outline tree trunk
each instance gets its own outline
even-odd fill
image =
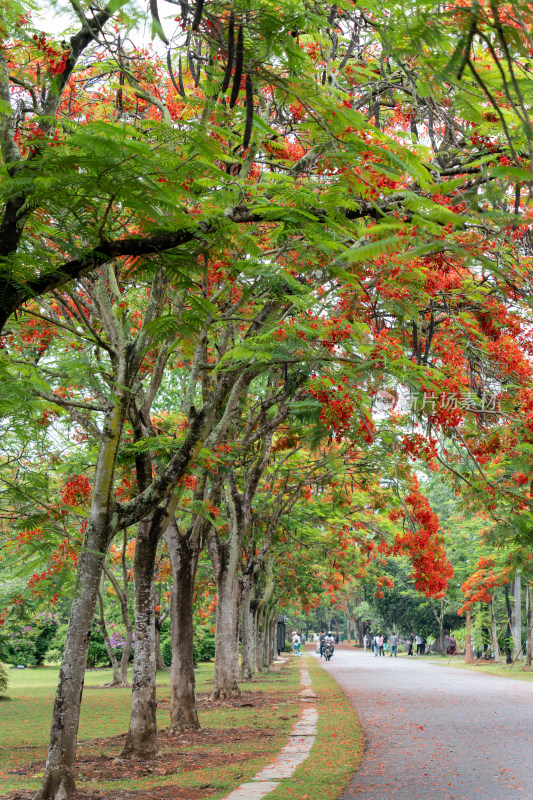
[[[490,611],[491,625],[491,630],[492,646],[494,654],[494,662],[498,663],[500,659],[499,645],[498,642],[496,621],[494,607],[494,601],[495,600],[491,599],[489,607]]]
[[[197,711],[193,651],[194,641],[193,618],[193,606],[195,579],[199,553],[198,547],[192,546],[188,536],[180,533],[175,523],[171,523],[164,534],[169,552],[172,566],[173,584],[171,599],[171,639],[172,643],[171,680],[171,705],[169,733],[174,734],[190,730],[196,730],[200,728]]]
[[[132,687],[132,708],[128,733],[121,756],[125,758],[149,760],[158,756],[160,752],[157,742],[156,699],[155,624],[154,597],[154,574],[159,538],[163,521],[166,517],[164,509],[157,509],[138,523],[134,563],[135,599],[135,646]]]
[[[528,582],[526,586],[526,648],[526,666],[531,668],[532,660],[532,592],[530,583]]]
[[[509,594],[509,587],[507,583],[504,588],[506,609],[506,615],[507,619],[505,640],[506,664],[512,664],[511,644],[512,638],[512,628],[511,626],[512,612]]]
[[[522,660],[522,600],[521,579],[519,575],[516,575],[513,583],[513,595],[514,597],[512,622],[513,632],[514,650],[513,657],[516,659]]]
[[[215,635],[215,667],[213,700],[234,698],[242,695],[238,685],[238,642],[237,638],[239,595],[239,586],[236,567],[224,570],[217,584],[216,630]]]
[[[440,612],[439,619],[439,646],[441,655],[445,655],[446,650],[444,643],[444,598],[441,598]]]
[[[53,712],[49,748],[43,781],[37,796],[43,800],[63,800],[75,794],[75,759],[81,702],[87,658],[97,595],[105,553],[109,544],[109,526],[106,518],[98,530],[92,529],[78,561],[77,586],[72,606]]]
[[[41,785],[35,800],[63,800],[75,794],[75,760],[81,704],[88,650],[100,580],[106,553],[114,534],[117,521],[112,510],[115,502],[113,493],[116,457],[125,416],[125,405],[119,401],[106,415],[103,432],[96,465],[90,515],[83,548],[78,561],[77,579],[60,671],[53,712],[48,754]],[[121,386],[127,382],[121,374]]]
[[[103,599],[101,590],[99,589],[97,593],[99,609],[98,623],[111,664],[113,673],[113,679],[109,686],[118,686],[122,685],[122,682],[119,664],[114,649],[111,644],[108,633],[104,615]]]
[[[133,638],[133,628],[129,614],[129,610],[125,616],[123,612],[123,617],[126,627],[124,648],[122,653],[120,666],[121,678],[124,686],[128,686],[128,667],[131,654]]]
[[[472,648],[471,643],[471,612],[469,608],[466,613],[466,631],[467,629],[466,638],[465,652],[464,659],[465,663],[471,663],[473,660]]]
[[[277,655],[276,641],[277,637],[277,609],[273,609],[271,618],[270,627],[270,665],[272,665],[276,659]]]
[[[242,608],[242,636],[241,659],[241,679],[245,681],[251,681],[254,675],[255,661],[254,617],[251,605],[254,586],[253,575],[245,574],[243,577],[241,610]]]
[[[254,628],[255,650],[255,671],[256,673],[261,671],[262,663],[262,649],[263,645],[262,640],[262,613],[259,607],[257,608],[254,617]]]
[[[263,642],[262,665],[262,671],[268,671],[271,663],[270,649],[271,639],[270,633],[271,631],[271,612],[269,608],[265,613],[263,619],[262,642]]]

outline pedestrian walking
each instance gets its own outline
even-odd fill
[[[410,633],[407,641],[408,645],[408,651],[407,655],[412,657],[413,653],[413,649],[414,637],[412,633]]]
[[[456,653],[456,648],[457,646],[455,637],[451,634],[450,633],[448,647],[449,645],[449,654],[453,657]]]
[[[301,656],[300,647],[301,641],[300,637],[296,631],[292,631],[292,642],[293,654],[296,655]]]
[[[368,637],[366,633],[365,633],[363,637],[363,644],[364,652],[368,651],[367,650],[368,642]]]
[[[379,635],[375,634],[372,639],[372,644],[374,652],[375,657],[379,656],[378,655],[379,647]]]
[[[416,654],[419,655],[421,654],[421,650],[422,638],[418,635],[416,635],[414,641],[416,648]]]
[[[397,653],[398,637],[397,635],[394,631],[391,635],[390,640],[391,651],[390,656],[393,657],[391,656],[397,657]]]
[[[383,656],[384,654],[383,646],[384,644],[384,639],[383,635],[380,635],[379,638],[379,645],[378,643],[379,649],[379,656]]]

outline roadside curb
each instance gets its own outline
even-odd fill
[[[318,710],[316,704],[317,695],[311,690],[311,679],[306,665],[300,664],[300,680],[301,688],[298,694],[300,701],[306,704],[302,709],[299,719],[294,725],[287,742],[273,761],[256,774],[251,780],[244,783],[227,795],[223,800],[260,800],[279,786],[280,781],[291,777],[298,766],[306,760],[315,741],[318,721]]]

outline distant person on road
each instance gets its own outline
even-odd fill
[[[421,654],[421,650],[422,638],[418,635],[416,635],[415,638],[414,642],[416,646],[416,654],[419,655]]]
[[[449,652],[451,656],[455,655],[457,646],[455,637],[451,634],[450,633],[449,640]]]
[[[384,656],[386,656],[389,650],[389,643],[387,634],[385,634],[383,638],[383,652]]]
[[[414,638],[412,633],[410,633],[407,641],[408,647],[408,651],[407,655],[412,657],[413,653],[413,648]]]
[[[372,644],[374,652],[375,657],[379,656],[378,655],[379,647],[379,636],[375,633],[372,639]]]
[[[364,652],[368,651],[367,650],[368,642],[368,637],[366,633],[365,633],[363,637],[363,644]]]
[[[378,643],[379,651],[379,656],[383,656],[384,654],[383,646],[384,644],[384,638],[382,634],[381,636],[380,634]]]
[[[296,631],[292,631],[292,646],[294,655],[296,655],[301,656],[300,647],[301,641],[300,637]]]
[[[391,656],[397,657],[397,653],[398,637],[397,635],[394,631],[391,635],[390,640],[391,651],[390,656],[393,657]]]

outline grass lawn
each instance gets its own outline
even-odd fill
[[[110,739],[124,734],[128,727],[131,695],[129,689],[103,689],[97,688],[112,678],[108,671],[87,672],[80,725],[78,767],[80,774],[77,787],[88,792],[97,789],[110,799],[119,790],[143,790],[139,797],[150,797],[145,792],[156,787],[176,787],[168,798],[220,798],[266,765],[284,744],[291,728],[299,713],[296,697],[299,684],[298,670],[292,662],[280,672],[266,675],[253,683],[240,685],[244,692],[254,692],[239,703],[254,703],[247,706],[220,704],[213,707],[200,695],[211,690],[214,664],[200,664],[196,674],[200,705],[201,732],[171,739],[162,735],[160,744],[165,756],[172,754],[180,763],[179,769],[166,774],[161,762],[138,762],[135,769],[125,769],[123,762],[113,768],[113,759],[119,755],[124,738]],[[0,702],[0,784],[3,798],[11,792],[25,793],[38,788],[46,752],[58,667],[10,671],[9,699]],[[168,717],[169,675],[161,672],[158,676],[158,720],[161,731],[167,726]]]
[[[484,662],[471,664],[467,664],[462,661],[462,656],[450,660],[449,656],[436,659],[432,655],[431,660],[441,665],[472,671],[518,680],[533,681],[533,668],[527,668],[522,665],[522,662],[517,662],[512,668],[504,663]]]

